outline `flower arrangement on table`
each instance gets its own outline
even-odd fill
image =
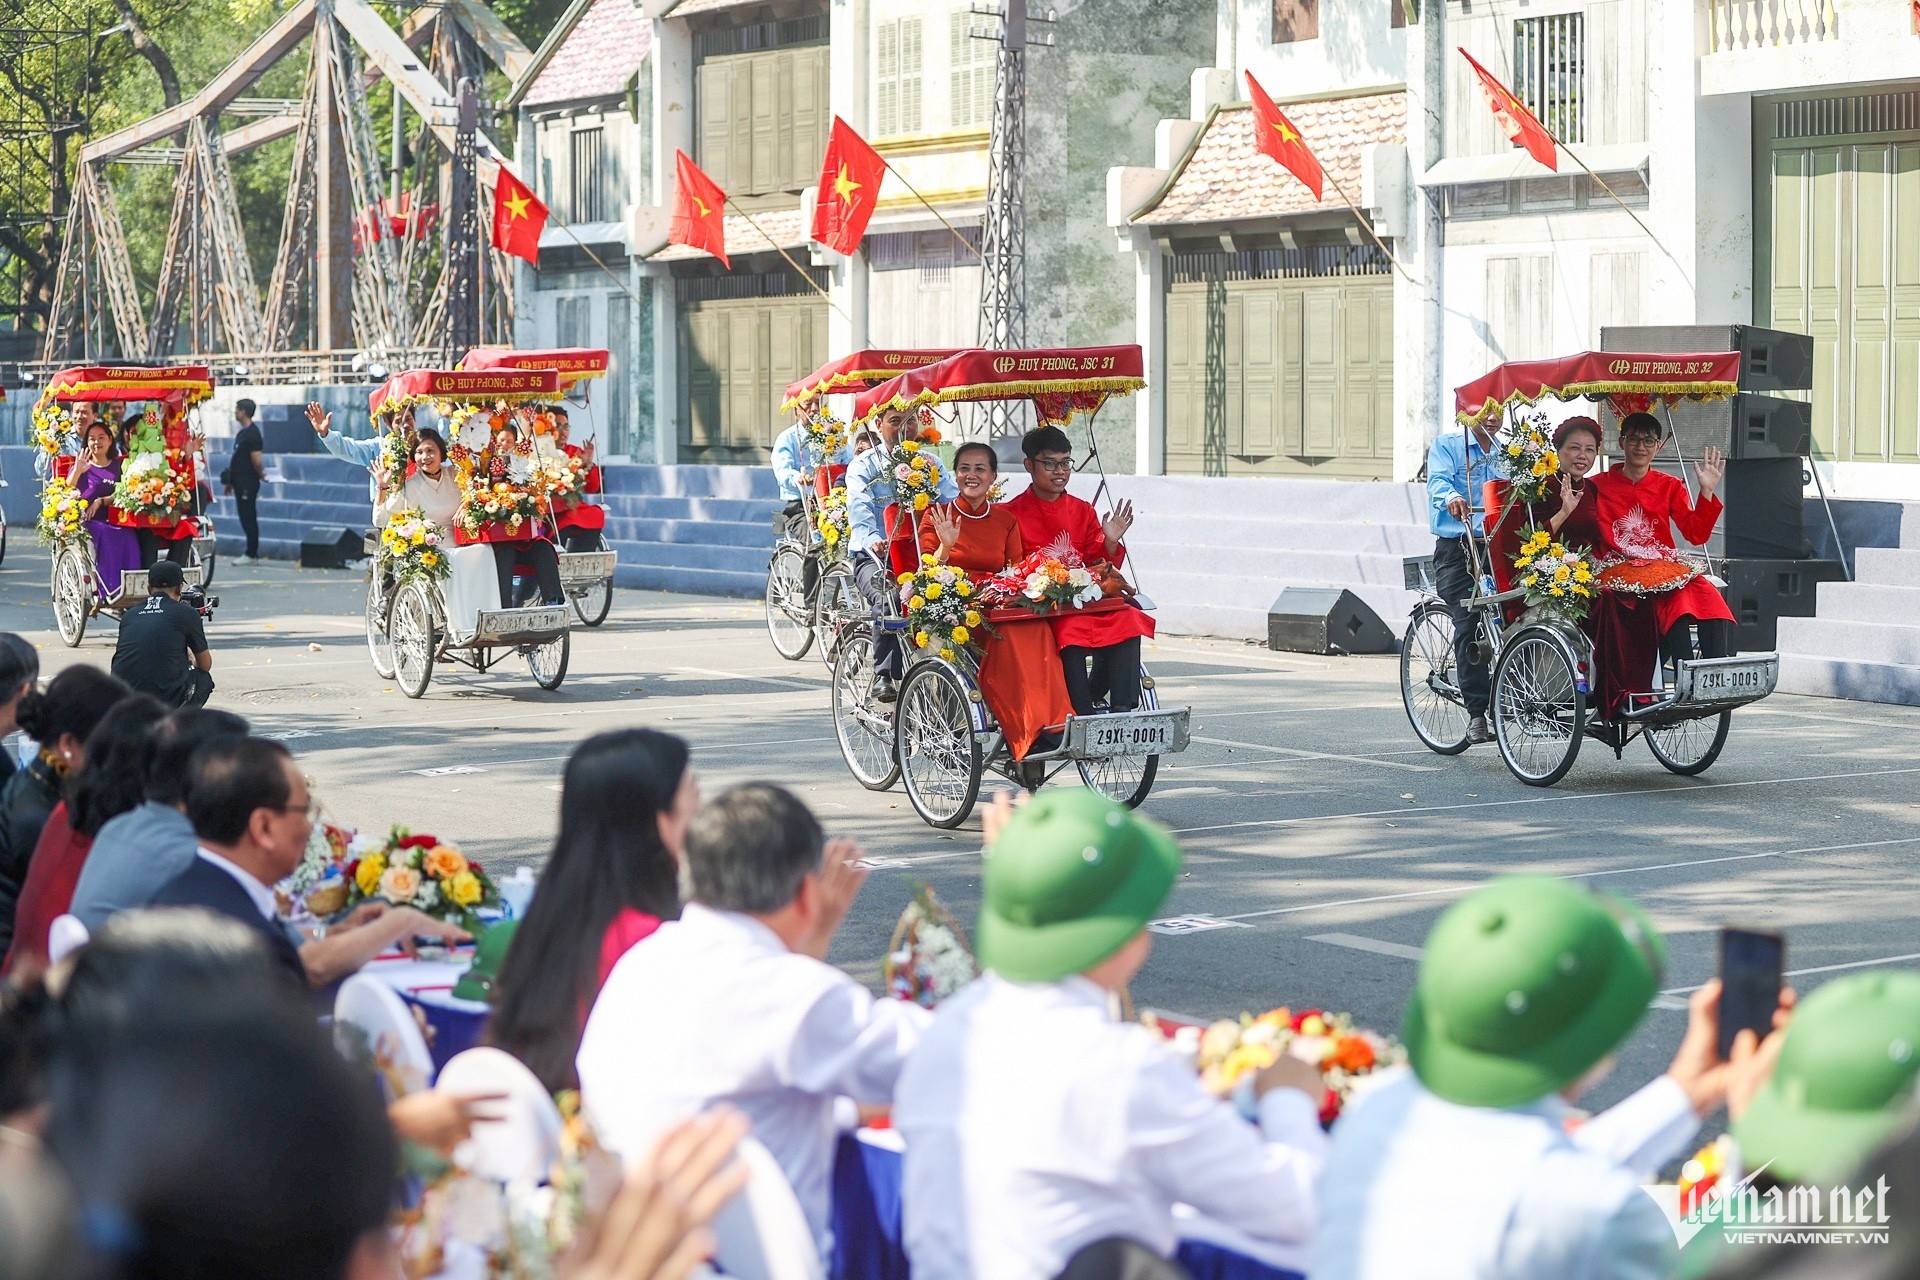
[[[379,542],[381,556],[390,567],[397,582],[402,585],[416,581],[435,582],[447,580],[451,573],[451,565],[439,531],[418,508],[409,507],[394,515],[381,532]]]
[[[1545,500],[1553,489],[1560,469],[1558,455],[1544,414],[1536,412],[1511,423],[1496,438],[1494,453],[1495,467],[1507,481],[1509,499],[1524,505]]]
[[[1025,608],[1039,614],[1050,614],[1065,609],[1077,608],[1102,598],[1104,593],[1100,579],[1068,545],[1059,543],[1029,554],[1018,564],[989,579],[986,585],[986,597],[989,602]]]
[[[42,493],[42,504],[35,530],[42,542],[55,545],[84,537],[84,522],[87,503],[67,476],[51,475],[45,481]]]
[[[1204,1086],[1218,1097],[1235,1097],[1243,1084],[1250,1089],[1253,1075],[1287,1054],[1320,1069],[1326,1085],[1318,1109],[1322,1126],[1331,1126],[1362,1080],[1379,1070],[1406,1062],[1406,1052],[1396,1039],[1356,1027],[1350,1015],[1312,1008],[1295,1012],[1283,1006],[1257,1016],[1243,1013],[1239,1019],[1218,1020],[1204,1029],[1185,1027],[1171,1035],[1176,1048],[1191,1054]]]
[[[816,506],[815,526],[822,544],[825,558],[831,561],[844,557],[849,546],[850,520],[847,502],[847,491],[844,485],[835,485]]]
[[[497,907],[501,899],[493,879],[455,847],[430,835],[410,833],[404,826],[395,826],[386,840],[368,849],[346,866],[345,873],[349,883],[349,907],[373,900],[393,906],[412,906],[434,917],[458,923],[472,931],[476,924],[472,913],[479,907]]]
[[[285,884],[289,903],[303,903],[310,914],[323,919],[336,916],[346,911],[351,895],[350,880],[345,869],[358,857],[381,846],[377,838],[358,835],[352,829],[327,821],[315,822],[303,858]]]
[[[32,413],[32,426],[36,445],[45,453],[75,455],[79,452],[80,442],[72,429],[72,414],[66,406],[54,401],[44,401],[36,405]]]
[[[986,623],[974,601],[975,589],[966,571],[937,561],[931,554],[923,554],[918,570],[900,573],[896,582],[906,615],[907,633],[916,648],[937,653],[942,658],[952,662],[962,650],[980,650]]]
[[[143,523],[167,523],[192,515],[196,495],[191,452],[168,442],[160,411],[151,405],[128,442],[128,457],[110,503],[124,515]]]
[[[889,996],[932,1008],[975,979],[980,973],[960,925],[928,885],[920,884],[896,925],[882,971]]]
[[[1585,616],[1599,587],[1600,571],[1588,548],[1569,547],[1555,538],[1548,530],[1536,529],[1530,532],[1514,558],[1514,581],[1524,592],[1527,606],[1570,620],[1577,620]]]
[[[928,447],[939,442],[938,432],[934,430],[930,441],[924,432],[921,438],[901,440],[888,455],[895,484],[895,500],[902,512],[923,513],[936,501],[944,471],[939,460]]]

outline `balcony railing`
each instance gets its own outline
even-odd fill
[[[1708,0],[1709,10],[1709,53],[1771,48],[1839,40],[1836,0]]]

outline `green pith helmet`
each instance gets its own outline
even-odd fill
[[[1181,857],[1178,845],[1165,828],[1088,789],[1045,791],[1016,811],[986,857],[977,941],[982,965],[1016,982],[1048,982],[1081,972],[1112,955],[1154,918],[1178,874]]]
[[[1568,1086],[1616,1049],[1637,1025],[1658,987],[1663,956],[1660,941],[1641,910],[1627,901],[1546,876],[1513,876],[1494,881],[1445,911],[1431,931],[1401,1032],[1420,1083],[1438,1096],[1463,1105],[1505,1107],[1530,1103]]]
[[[1773,1073],[1743,1115],[1731,1125],[1747,1169],[1761,1168],[1782,1181],[1822,1183],[1843,1177],[1914,1112],[1916,1078],[1920,1076],[1920,973],[1882,969],[1838,978],[1812,993],[1796,1007]]]
[[[457,981],[451,993],[456,998],[478,1001],[490,1001],[495,991],[495,985],[519,922],[513,919],[504,919],[481,932],[476,943],[473,964]]]

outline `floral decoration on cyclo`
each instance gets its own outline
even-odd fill
[[[896,580],[907,619],[907,633],[917,649],[933,652],[951,662],[964,650],[980,650],[988,627],[974,600],[976,589],[965,571],[953,566],[939,563],[932,555],[923,555],[918,570],[901,573]]]
[[[1528,504],[1543,501],[1554,493],[1560,465],[1550,426],[1545,413],[1536,412],[1515,418],[1496,437],[1494,449],[1494,465],[1507,482],[1507,501]]]
[[[844,485],[835,485],[818,502],[815,517],[815,525],[825,558],[830,561],[843,558],[849,547],[850,525],[847,491]]]
[[[930,450],[942,440],[936,428],[923,427],[918,438],[901,440],[888,454],[895,486],[895,499],[902,515],[923,513],[936,501],[943,473],[942,463]]]
[[[1599,588],[1600,571],[1589,548],[1571,547],[1557,539],[1546,529],[1532,529],[1514,558],[1514,581],[1524,591],[1527,606],[1571,621],[1585,617]]]
[[[379,544],[381,557],[398,583],[445,581],[451,575],[451,564],[439,531],[419,508],[409,507],[394,515],[380,534]]]
[[[1105,593],[1100,575],[1086,565],[1063,536],[1047,547],[1029,554],[1018,564],[989,579],[985,585],[987,601],[1028,609],[1039,614],[1050,614],[1066,609],[1079,608],[1102,598]]]
[[[43,487],[41,508],[36,525],[36,532],[41,542],[53,545],[76,541],[84,536],[85,511],[88,504],[68,477],[56,474],[47,477]]]
[[[825,465],[845,447],[849,437],[845,423],[822,407],[808,412],[802,420],[802,433],[811,461],[816,465]]]
[[[1283,1006],[1257,1016],[1243,1013],[1239,1019],[1222,1019],[1202,1028],[1191,1025],[1171,1027],[1148,1015],[1142,1021],[1170,1037],[1176,1050],[1191,1057],[1206,1089],[1217,1096],[1232,1099],[1243,1114],[1254,1114],[1253,1076],[1286,1054],[1320,1070],[1325,1084],[1318,1113],[1323,1126],[1330,1127],[1368,1075],[1407,1062],[1404,1046],[1391,1037],[1357,1027],[1350,1015],[1310,1007],[1296,1013]]]
[[[171,523],[192,514],[196,494],[194,470],[183,417],[166,421],[159,406],[150,404],[128,442],[127,458],[111,500],[114,507],[134,522]]]

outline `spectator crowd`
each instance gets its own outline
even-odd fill
[[[557,1265],[577,1280],[696,1275],[715,1245],[713,1224],[749,1179],[742,1143],[766,1154],[804,1217],[813,1275],[832,1257],[835,1144],[854,1118],[888,1116],[903,1145],[904,1248],[916,1280],[1178,1278],[1176,1206],[1299,1255],[1313,1280],[1920,1274],[1914,1088],[1920,1065],[1920,974],[1856,971],[1800,1000],[1783,988],[1767,1034],[1744,1029],[1721,1055],[1717,981],[1691,992],[1680,1046],[1665,1071],[1593,1116],[1581,1110],[1661,992],[1664,946],[1640,907],[1569,880],[1512,875],[1468,892],[1434,923],[1400,1029],[1410,1065],[1378,1074],[1324,1131],[1320,1067],[1282,1054],[1238,1098],[1217,1098],[1156,1030],[1120,1016],[1183,860],[1168,830],[1089,791],[1057,788],[988,810],[975,938],[982,975],[933,1010],[874,994],[826,957],[866,878],[861,855],[783,787],[753,782],[704,798],[684,741],[634,728],[586,739],[565,766],[557,838],[491,984],[486,1041],[524,1063],[547,1092],[578,1091],[584,1118],[626,1174]],[[291,929],[275,892],[306,852],[319,803],[290,752],[226,711],[167,707],[86,666],[41,683],[32,646],[0,634],[0,731],[32,740],[25,765],[0,759],[0,1278],[217,1277],[329,1280],[402,1275],[392,1229],[410,1151],[451,1153],[492,1119],[493,1097],[441,1089],[388,1098],[374,1075],[336,1052],[320,1021],[334,987],[384,952],[468,940],[464,930],[410,908],[365,904],[313,937]],[[1888,1187],[1891,1242],[1737,1248],[1709,1230],[1686,1247],[1647,1184],[1677,1164],[1724,1114],[1746,1187]]]

